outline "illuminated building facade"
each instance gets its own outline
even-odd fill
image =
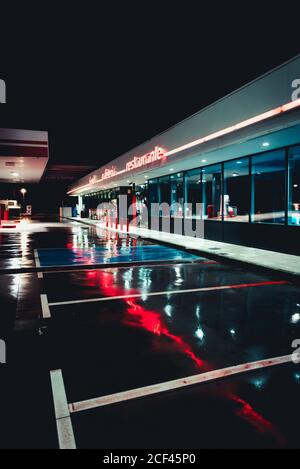
[[[184,223],[185,219],[197,220],[196,204],[202,204],[206,239],[285,252],[297,253],[300,228],[300,55],[257,79],[119,157],[107,165],[80,180],[70,188],[68,194],[79,197],[83,217],[98,217],[96,208],[101,201],[117,201],[119,194],[128,194],[136,205],[138,212],[154,203],[171,205],[171,232],[176,223]],[[154,224],[163,230],[163,209]],[[146,226],[151,229],[155,222],[150,215]],[[117,215],[114,228],[119,228],[120,221]]]

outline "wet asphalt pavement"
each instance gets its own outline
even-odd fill
[[[291,354],[293,340],[300,338],[300,289],[279,278],[275,278],[213,261],[187,252],[136,239],[118,239],[117,235],[107,232],[97,234],[94,228],[77,223],[31,223],[20,232],[0,233],[0,270],[7,272],[0,275],[0,337],[7,342],[7,365],[0,365],[1,393],[1,426],[0,447],[5,448],[57,448],[58,443],[49,370],[62,369],[68,403],[81,401],[241,364]],[[300,410],[298,399],[300,384],[300,366],[285,364],[187,388],[73,414],[71,417],[77,448],[269,448],[300,447],[297,435]],[[59,272],[49,270],[39,279],[36,273],[9,273],[10,269],[19,269],[37,266],[59,268]],[[41,295],[47,295],[50,317],[46,319],[41,304]],[[93,264],[108,264],[103,268],[93,268]],[[155,265],[158,260],[164,265]]]

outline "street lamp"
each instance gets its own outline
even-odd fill
[[[20,191],[23,197],[23,210],[25,210],[25,196],[27,192],[28,191],[24,188],[23,187]]]

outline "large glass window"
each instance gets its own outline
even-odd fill
[[[154,210],[155,206],[153,205],[159,203],[159,188],[158,179],[151,179],[148,183],[148,210],[150,225],[151,229],[159,231],[159,215],[157,210]]]
[[[160,214],[163,216],[169,217],[170,215],[170,199],[171,195],[170,186],[170,180],[169,176],[167,176],[159,178],[159,200],[161,207]]]
[[[201,204],[201,178],[200,169],[189,171],[185,173],[185,203],[186,201],[185,217],[187,218],[196,217],[196,204]]]
[[[139,215],[140,222],[140,226],[144,227],[148,227],[148,186],[149,185],[146,184],[142,185],[136,185],[135,187],[136,203],[136,211],[138,217]]]
[[[160,204],[165,203],[170,204],[170,181],[169,176],[167,176],[159,178],[159,189],[160,195],[159,200]]]
[[[252,220],[257,223],[275,223],[283,224],[285,221],[285,150],[278,151],[269,153],[259,156],[252,157],[252,186],[253,208]]]
[[[289,180],[288,191],[288,221],[289,225],[295,225],[300,226],[300,146],[289,148],[289,156],[288,160],[289,164],[289,175],[288,182]]]
[[[148,193],[149,205],[149,209],[151,209],[151,204],[153,203],[157,203],[159,202],[158,189],[158,180],[156,179],[151,179],[153,180],[149,180],[148,187]]]
[[[202,170],[202,189],[203,215],[203,219],[218,220],[218,221],[222,220],[222,170],[221,165],[215,165],[213,166],[207,167]]]
[[[244,158],[242,159],[235,160],[224,164],[224,220],[226,221],[249,222],[250,187],[249,180],[249,158]]]
[[[171,190],[171,212],[172,216],[177,217],[182,217],[183,213],[184,198],[183,187],[183,173],[178,173],[170,176]]]

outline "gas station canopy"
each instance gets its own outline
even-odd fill
[[[8,129],[0,128],[0,183],[38,183],[42,177],[49,159],[48,136],[48,132],[44,131],[39,131],[15,129]]]

